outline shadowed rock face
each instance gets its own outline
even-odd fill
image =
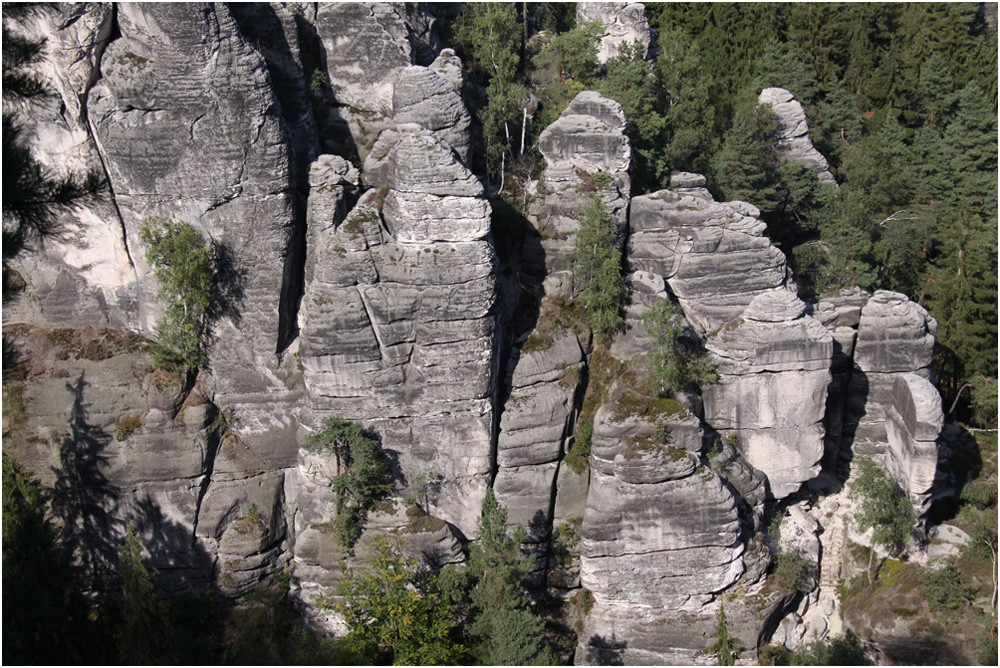
[[[760,94],[758,99],[760,104],[770,106],[778,120],[779,134],[779,152],[782,161],[802,164],[815,171],[820,184],[837,184],[830,170],[826,158],[814,148],[808,134],[808,123],[802,106],[789,91],[782,88],[766,88]]]

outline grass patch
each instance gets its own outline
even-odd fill
[[[119,442],[127,440],[142,424],[142,420],[141,416],[128,416],[119,421],[114,430],[114,434],[115,440]]]

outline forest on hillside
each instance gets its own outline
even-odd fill
[[[542,170],[537,138],[578,92],[593,88],[623,105],[634,154],[633,195],[667,188],[671,171],[704,173],[717,200],[742,199],[758,206],[768,226],[767,234],[788,256],[802,297],[809,300],[845,287],[899,291],[925,307],[938,322],[935,370],[946,411],[952,419],[992,426],[997,414],[997,51],[996,6],[988,3],[648,3],[645,13],[659,37],[648,59],[639,47],[625,48],[604,66],[598,64],[594,25],[577,25],[574,3],[438,3],[444,45],[456,48],[482,93],[478,101],[480,169],[504,180],[502,196],[517,208],[521,189]],[[761,89],[774,86],[787,89],[804,105],[814,146],[825,155],[840,187],[818,184],[816,174],[803,166],[778,162],[775,117],[756,102]]]

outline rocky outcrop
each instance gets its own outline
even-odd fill
[[[394,82],[402,70],[414,64],[428,65],[435,59],[437,42],[432,20],[417,3],[321,3],[313,15],[306,13],[303,19],[311,25],[320,42],[325,61],[317,86],[325,100],[326,114],[321,120],[320,129],[325,152],[335,152],[337,148],[355,151],[364,159],[382,130],[392,125]]]
[[[307,285],[301,313],[301,359],[312,415],[307,422],[314,429],[326,415],[361,421],[380,436],[383,449],[392,455],[407,482],[424,469],[436,471],[447,479],[430,511],[472,535],[490,468],[494,277],[494,256],[489,239],[489,206],[478,181],[457,161],[450,148],[426,130],[411,124],[396,127],[385,187],[366,191],[352,211],[316,246],[312,281]]]
[[[576,657],[577,664],[632,664],[692,663],[707,644],[703,634],[711,630],[714,597],[743,579],[748,586],[761,577],[762,566],[745,564],[746,551],[736,499],[730,489],[714,470],[702,465],[698,455],[702,442],[698,420],[675,401],[650,398],[619,387],[617,400],[600,408],[594,423],[591,483],[582,527],[581,582],[593,595],[595,603],[586,618]]]
[[[906,373],[915,373],[925,378],[930,378],[930,367],[937,324],[927,313],[925,309],[899,293],[879,290],[873,294],[861,311],[854,355],[855,372],[851,375],[850,400],[847,421],[854,434],[853,449],[856,454],[883,455],[887,441],[886,428],[886,408],[892,401],[892,390],[897,376]]]
[[[598,53],[598,61],[604,63],[619,55],[621,47],[637,43],[640,50],[640,57],[645,58],[650,52],[651,43],[655,49],[655,32],[651,30],[649,23],[644,14],[645,7],[642,3],[628,2],[588,2],[577,4],[577,24],[596,22],[603,26],[603,33],[599,36]]]
[[[463,164],[470,165],[472,146],[470,129],[471,117],[462,100],[460,93],[446,76],[454,76],[446,70],[444,76],[440,75],[435,66],[439,61],[429,67],[412,66],[403,70],[396,81],[393,93],[393,118],[395,123],[417,123],[432,131],[455,150]]]
[[[802,164],[816,172],[819,184],[836,184],[836,180],[829,170],[829,165],[825,157],[813,146],[808,133],[808,123],[802,106],[789,91],[782,88],[765,88],[758,97],[759,104],[770,106],[778,121],[779,137],[779,154],[782,161]]]
[[[630,223],[631,231],[627,259],[628,281],[642,302],[651,304],[666,284],[679,301],[687,319],[700,336],[704,336],[741,315],[755,296],[771,290],[789,288],[784,255],[763,235],[765,225],[754,206],[741,202],[717,203],[704,188],[704,176],[683,174],[674,176],[673,189],[635,197],[631,203]]]
[[[53,491],[52,509],[88,580],[83,587],[105,593],[116,588],[118,552],[129,526],[135,526],[149,553],[149,565],[159,571],[157,586],[163,594],[179,594],[219,582],[228,593],[246,591],[277,565],[285,534],[279,472],[260,460],[252,471],[228,457],[236,439],[232,438],[220,448],[216,409],[197,385],[188,392],[180,377],[153,369],[149,342],[136,334],[91,328],[54,330],[4,325],[6,341],[19,350],[25,365],[5,373],[5,397],[10,400],[14,391],[22,408],[19,414],[5,405],[4,454],[14,457]],[[241,529],[249,500],[255,504],[267,530],[256,542],[236,545],[232,539]],[[220,504],[218,479],[224,476],[243,489]],[[278,488],[258,484],[265,478],[277,476]]]
[[[886,408],[886,425],[888,444],[885,461],[886,469],[922,512],[928,510],[931,489],[935,481],[939,456],[939,440],[944,421],[939,393],[929,381],[915,374],[909,373],[896,376],[892,389],[892,401]]]
[[[538,146],[547,163],[539,186],[545,194],[533,203],[529,210],[531,221],[539,233],[546,272],[544,279],[544,294],[569,298],[573,291],[571,271],[572,261],[576,246],[576,236],[583,213],[597,197],[601,200],[625,236],[630,186],[631,146],[625,133],[626,121],[621,105],[592,91],[584,91],[577,95],[558,119],[541,133]]]
[[[833,347],[832,336],[819,322],[806,314],[806,305],[787,290],[777,290],[756,296],[740,317],[730,322],[707,340],[706,346],[713,356],[720,378],[704,390],[705,420],[720,431],[736,430],[737,447],[754,467],[766,474],[773,497],[782,498],[797,490],[801,484],[817,475],[824,450],[823,420]]]

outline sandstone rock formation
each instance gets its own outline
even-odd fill
[[[801,105],[790,92],[782,88],[765,88],[758,97],[760,105],[769,105],[777,117],[779,130],[779,150],[782,161],[803,164],[816,172],[819,184],[836,184],[836,181],[829,169],[829,165],[825,157],[813,146],[808,134],[808,124],[805,113]]]
[[[651,30],[649,23],[644,14],[645,7],[642,3],[630,2],[587,2],[577,4],[577,23],[598,22],[604,30],[600,37],[598,49],[598,61],[604,63],[619,55],[621,46],[638,43],[641,57],[645,58],[649,54],[651,43],[655,49],[655,32]]]
[[[633,198],[630,210],[631,233],[627,259],[628,280],[647,305],[663,289],[660,282],[665,281],[682,306],[686,317],[699,335],[704,336],[741,315],[754,297],[769,290],[786,288],[788,281],[784,255],[763,235],[765,226],[754,206],[741,202],[717,203],[704,188],[704,176],[675,174],[675,188]]]
[[[753,466],[767,475],[772,496],[779,499],[797,490],[802,483],[816,476],[824,450],[823,420],[833,347],[831,334],[817,321],[806,314],[806,305],[790,292],[781,289],[757,295],[739,318],[726,325],[708,339],[706,346],[713,355],[720,378],[704,390],[705,420],[718,430],[737,430],[738,447]]]
[[[321,43],[325,61],[318,81],[328,107],[320,129],[324,142],[324,152],[334,152],[337,146],[356,151],[363,159],[381,131],[392,124],[394,81],[402,69],[414,64],[427,65],[435,59],[437,42],[432,19],[424,14],[421,7],[410,3],[320,3],[312,16],[308,14],[303,18],[312,25]]]
[[[584,91],[576,96],[559,118],[542,132],[539,139],[539,148],[547,163],[541,181],[546,195],[531,206],[532,220],[541,237],[541,247],[545,263],[544,294],[568,297],[572,295],[571,265],[582,214],[596,196],[600,198],[624,235],[630,189],[631,146],[625,132],[626,120],[620,104],[591,91]]]
[[[939,393],[928,380],[915,374],[909,373],[896,376],[892,389],[892,401],[886,408],[886,426],[888,442],[885,465],[888,472],[900,485],[921,510],[927,510],[938,464],[939,439],[944,421]]]
[[[426,130],[411,124],[396,127],[398,139],[389,150],[391,167],[385,189],[368,190],[347,217],[315,249],[313,280],[307,285],[301,313],[301,360],[315,428],[326,415],[361,421],[380,435],[383,449],[397,453],[400,470],[407,481],[425,468],[435,470],[448,479],[432,512],[472,534],[490,467],[494,258],[489,239],[489,209],[479,182],[457,161],[450,148]]]

